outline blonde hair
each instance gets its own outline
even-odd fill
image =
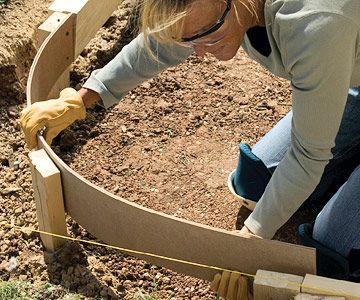
[[[170,43],[176,41],[181,41],[186,16],[188,13],[192,3],[197,0],[137,0],[140,13],[139,31],[144,34],[145,45],[148,50],[150,50],[148,43],[148,37],[150,33],[159,43]],[[252,16],[258,17],[256,13],[255,4],[256,0],[239,0],[237,1],[246,8]],[[237,9],[235,5],[235,13],[239,24],[241,24],[239,18]],[[218,0],[224,2],[227,0]]]
[[[150,34],[159,42],[166,42],[181,41],[182,34],[184,26],[184,21],[191,3],[196,0],[139,0],[140,10],[140,31],[144,34],[146,42],[149,34]]]

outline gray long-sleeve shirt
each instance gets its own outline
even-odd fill
[[[271,54],[266,57],[253,48],[246,34],[242,45],[247,54],[274,74],[290,80],[292,85],[293,95],[292,103],[293,111],[291,146],[274,173],[264,193],[253,212],[245,222],[246,226],[254,233],[266,238],[271,238],[275,233],[293,214],[314,190],[319,182],[325,167],[331,158],[331,149],[334,145],[346,102],[349,86],[360,86],[360,0],[267,0],[265,4],[266,29],[271,48]],[[191,53],[190,49],[175,44],[171,46],[161,45],[150,39],[150,47],[158,54],[157,61],[151,58],[144,47],[143,36],[139,36],[127,46],[107,65],[102,69],[94,71],[84,87],[97,91],[100,95],[106,108],[118,102],[126,93],[140,83],[170,66],[175,65],[185,60]]]

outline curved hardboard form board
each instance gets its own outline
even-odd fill
[[[112,245],[133,250],[151,253],[182,260],[255,274],[258,269],[263,269],[300,275],[314,274],[316,270],[315,250],[301,246],[289,244],[277,241],[244,238],[234,233],[187,221],[148,209],[118,197],[91,183],[79,175],[63,162],[52,150],[42,137],[39,137],[39,147],[44,149],[59,169],[61,173],[65,205],[67,213],[89,232],[100,240]],[[27,88],[28,104],[45,99],[58,77],[74,59],[71,55],[73,48],[74,16],[71,13],[47,39],[38,52],[31,70]],[[186,274],[203,279],[210,280],[217,271],[211,269],[193,266],[152,257],[139,255],[139,257],[158,265]]]

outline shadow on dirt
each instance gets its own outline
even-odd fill
[[[70,291],[88,297],[96,297],[100,296],[106,299],[117,299],[125,293],[125,287],[120,284],[114,284],[112,276],[105,266],[98,257],[102,256],[101,249],[97,250],[98,246],[84,244],[74,241],[67,241],[60,249],[52,253],[48,252],[44,252],[44,258],[50,283],[61,286]],[[83,240],[97,240],[85,231],[73,221],[69,220],[71,227],[71,236],[76,236]],[[104,279],[109,278],[108,282]]]

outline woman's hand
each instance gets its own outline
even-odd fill
[[[244,235],[255,235],[244,225],[239,232],[239,234]]]
[[[21,112],[20,119],[20,124],[24,132],[27,145],[31,149],[37,147],[37,133],[45,127],[44,137],[47,143],[51,144],[52,140],[63,130],[79,119],[84,119],[86,115],[86,109],[81,96],[77,91],[71,88],[67,88],[62,90],[59,98],[50,100],[37,102],[26,108]]]
[[[234,230],[233,232],[243,237],[248,238],[253,238],[262,239],[262,237],[257,235],[253,233],[244,225],[241,230]]]

